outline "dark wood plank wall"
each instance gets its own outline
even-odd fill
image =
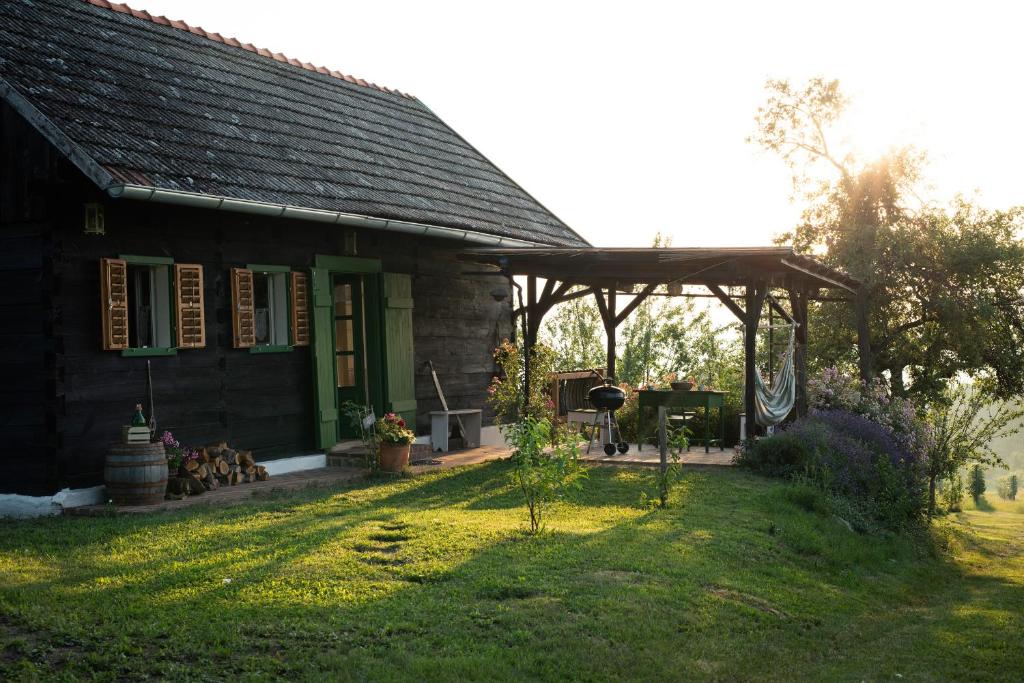
[[[53,182],[55,158],[50,149],[6,104],[0,103],[0,493],[16,492],[37,495],[49,493],[55,477],[56,430],[54,425],[59,377],[53,340],[54,323],[52,309],[54,282],[50,259],[53,249],[51,208],[57,187]]]
[[[511,303],[508,280],[503,277],[460,275],[464,271],[473,269],[471,265],[454,263],[438,257],[420,259],[413,281],[416,372],[417,428],[425,432],[429,430],[429,411],[441,409],[426,361],[432,361],[439,377],[449,408],[480,408],[484,410],[484,421],[487,425],[493,421],[493,412],[486,402],[486,389],[496,371],[493,355],[494,348],[511,333]],[[496,301],[491,293],[495,288],[505,292],[503,301]]]
[[[224,439],[263,458],[314,452],[311,348],[297,348],[288,353],[256,354],[232,348],[229,268],[253,262],[310,268],[316,254],[343,254],[346,228],[130,201],[109,200],[14,115],[5,110],[0,257],[0,312],[8,323],[0,332],[5,351],[0,366],[7,381],[0,383],[0,491],[40,495],[100,483],[107,445],[117,439],[136,402],[146,403],[146,359],[101,350],[99,258],[124,254],[173,257],[176,262],[204,265],[207,348],[181,351],[175,356],[150,358],[158,428],[172,430],[182,442],[198,445]],[[509,334],[510,301],[495,301],[491,290],[509,287],[503,278],[461,275],[467,268],[454,254],[465,245],[377,231],[357,231],[358,256],[382,259],[385,271],[411,273],[413,282],[418,428],[422,434],[429,428],[428,411],[440,408],[425,362],[433,360],[451,407],[485,407],[486,391],[494,368],[491,353],[496,343]],[[84,202],[104,203],[106,235],[83,235]]]

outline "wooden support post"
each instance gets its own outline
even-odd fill
[[[806,416],[808,411],[807,388],[807,353],[808,331],[808,291],[801,289],[789,288],[789,295],[792,313],[792,322],[796,325],[795,332],[794,364],[796,387],[796,412],[798,417]]]
[[[536,315],[535,304],[537,296],[537,282],[535,276],[527,276],[527,299],[524,311],[524,328],[523,357],[524,369],[523,406],[524,412],[529,406],[529,391],[531,376],[531,364],[532,349],[535,342],[534,323],[533,319]]]
[[[607,342],[607,360],[606,364],[607,374],[607,378],[616,380],[616,290],[615,286],[610,286],[608,292],[608,298],[607,305],[608,317],[605,323]]]
[[[756,341],[760,315],[767,292],[767,286],[762,282],[749,282],[746,288],[745,302],[744,339],[745,364],[744,381],[744,408],[746,416],[747,437],[751,438],[758,433],[758,427],[756,423],[755,408]]]

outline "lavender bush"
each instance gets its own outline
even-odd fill
[[[812,481],[832,493],[847,497],[886,528],[899,528],[923,518],[927,501],[927,454],[932,442],[931,432],[910,401],[890,398],[881,383],[867,385],[831,369],[809,383],[810,414],[794,422],[773,438],[760,440],[746,451],[739,463],[775,476],[790,476]]]

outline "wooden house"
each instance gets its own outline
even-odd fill
[[[511,329],[511,284],[507,278],[470,272],[455,256],[465,247],[584,246],[588,244],[414,97],[175,21],[100,0],[13,0],[0,3],[0,348],[0,492],[40,496],[101,483],[104,454],[139,401],[148,407],[151,383],[156,420],[187,444],[224,439],[254,451],[258,459],[325,450],[347,434],[340,406],[347,400],[401,413],[424,431],[429,410],[438,408],[426,361],[432,360],[454,407],[482,407],[493,368],[492,349]]]

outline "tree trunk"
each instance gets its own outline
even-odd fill
[[[933,475],[929,477],[929,496],[928,515],[930,521],[935,513],[936,491],[936,477]]]

